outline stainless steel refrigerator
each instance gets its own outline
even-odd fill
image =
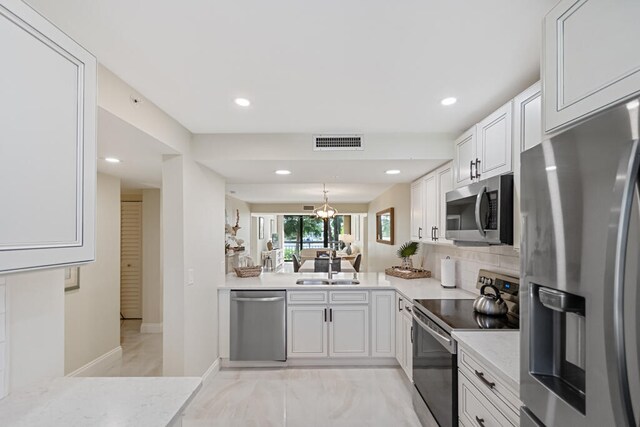
[[[639,272],[640,266],[639,99],[614,107],[563,132],[523,153],[521,159],[521,209],[522,215],[521,274],[521,398],[524,404],[521,414],[521,426],[638,426],[640,418],[640,309]]]

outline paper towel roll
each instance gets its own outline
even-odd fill
[[[441,286],[447,288],[451,288],[455,287],[455,260],[448,258],[441,260]]]

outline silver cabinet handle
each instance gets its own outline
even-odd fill
[[[247,302],[270,302],[283,301],[285,297],[263,297],[259,298],[245,297],[236,297],[231,299],[232,301]]]
[[[422,239],[422,227],[419,227],[418,232],[418,238],[421,239]]]
[[[402,304],[403,300],[402,298],[398,298],[398,311],[401,312],[402,310]]]
[[[483,427],[485,426],[484,421],[484,419],[480,418],[477,416],[475,416],[476,422],[477,422],[479,426]]]
[[[474,163],[472,159],[470,162],[470,180],[473,180],[474,178],[473,167]]]
[[[476,171],[475,178],[478,179],[479,179],[481,175],[478,171],[479,169],[478,167],[481,162],[481,160],[477,158],[476,159],[475,165]]]
[[[480,216],[480,212],[482,203],[482,199],[483,197],[486,193],[486,187],[483,186],[478,193],[476,200],[475,209],[475,219],[478,230],[482,235],[486,235]]]
[[[324,322],[327,322],[327,308],[324,308]]]
[[[626,180],[622,189],[622,199],[615,246],[615,250],[613,286],[613,350],[615,354],[615,363],[618,376],[616,387],[619,395],[619,399],[627,425],[631,426],[636,425],[631,396],[626,356],[625,331],[625,307],[624,302],[625,298],[624,287],[627,251],[632,207],[635,196],[636,186],[640,187],[637,176],[640,172],[640,140],[636,139],[633,143],[629,157],[623,158],[626,163]]]

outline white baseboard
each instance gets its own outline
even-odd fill
[[[217,358],[213,363],[205,372],[202,376],[202,380],[203,386],[207,384],[208,382],[212,380],[216,373],[219,372],[221,359]]]
[[[163,323],[142,323],[140,328],[140,332],[143,333],[162,333],[163,331]]]
[[[103,374],[106,369],[122,358],[122,347],[119,346],[115,348],[97,358],[85,365],[66,375],[68,377],[73,377],[96,376]]]
[[[227,358],[220,359],[222,368],[275,368],[298,367],[359,367],[363,366],[372,367],[378,367],[399,366],[396,358],[348,358],[289,358],[286,362],[268,361],[231,361]]]

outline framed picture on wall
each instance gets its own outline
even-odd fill
[[[259,217],[258,220],[258,238],[260,239],[264,239],[264,217]]]

